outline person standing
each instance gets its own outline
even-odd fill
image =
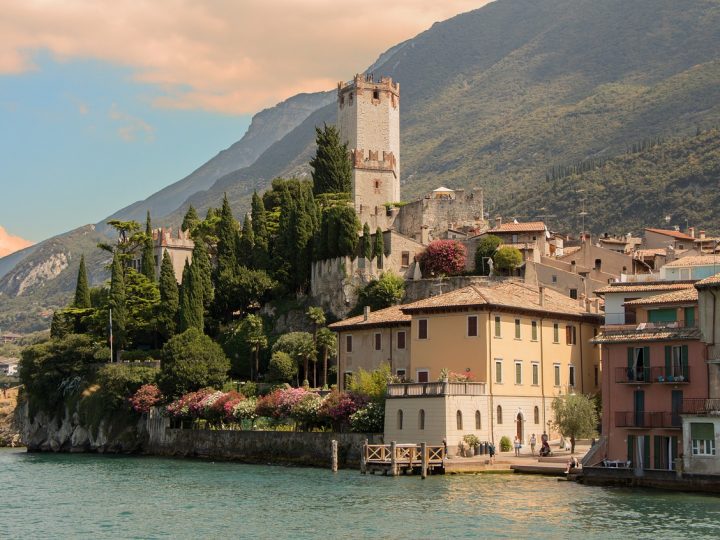
[[[535,446],[536,448],[536,442],[537,442],[535,434],[533,433],[530,439],[531,453],[534,457]]]
[[[493,443],[491,441],[488,446],[488,450],[490,458],[490,462],[491,464],[494,463],[495,449],[495,447]]]
[[[516,457],[519,457],[520,453],[521,444],[520,440],[518,436],[516,436],[514,440],[514,444],[515,454]]]

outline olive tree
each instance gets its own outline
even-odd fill
[[[552,403],[552,409],[554,416],[552,424],[563,436],[569,436],[571,444],[571,453],[574,453],[576,439],[587,437],[591,437],[595,435],[598,422],[598,415],[594,402],[590,397],[583,395],[570,394],[565,396],[559,396],[554,399]]]

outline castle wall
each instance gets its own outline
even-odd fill
[[[426,197],[409,203],[401,207],[394,222],[394,229],[401,234],[414,238],[419,241],[427,240],[425,243],[442,238],[448,228],[465,226],[482,227],[483,223],[483,202],[482,191],[475,189],[469,192],[462,190],[455,190],[455,199],[445,199]],[[427,239],[422,239],[423,229],[427,229]]]

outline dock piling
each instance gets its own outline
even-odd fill
[[[338,444],[337,440],[331,440],[331,462],[332,472],[336,473],[338,470]]]
[[[427,447],[426,442],[422,442],[420,446],[421,456],[421,479],[425,479],[427,475],[428,464],[428,460]]]
[[[390,466],[392,476],[397,476],[399,471],[398,470],[397,462],[396,441],[391,441],[390,447],[391,455],[391,468]]]

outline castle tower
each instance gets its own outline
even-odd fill
[[[379,81],[375,81],[373,76],[357,75],[348,83],[338,83],[338,126],[341,141],[347,142],[353,166],[352,179],[352,194],[356,210],[361,215],[371,213],[386,203],[400,201],[399,83],[394,83],[390,77],[382,77]]]

